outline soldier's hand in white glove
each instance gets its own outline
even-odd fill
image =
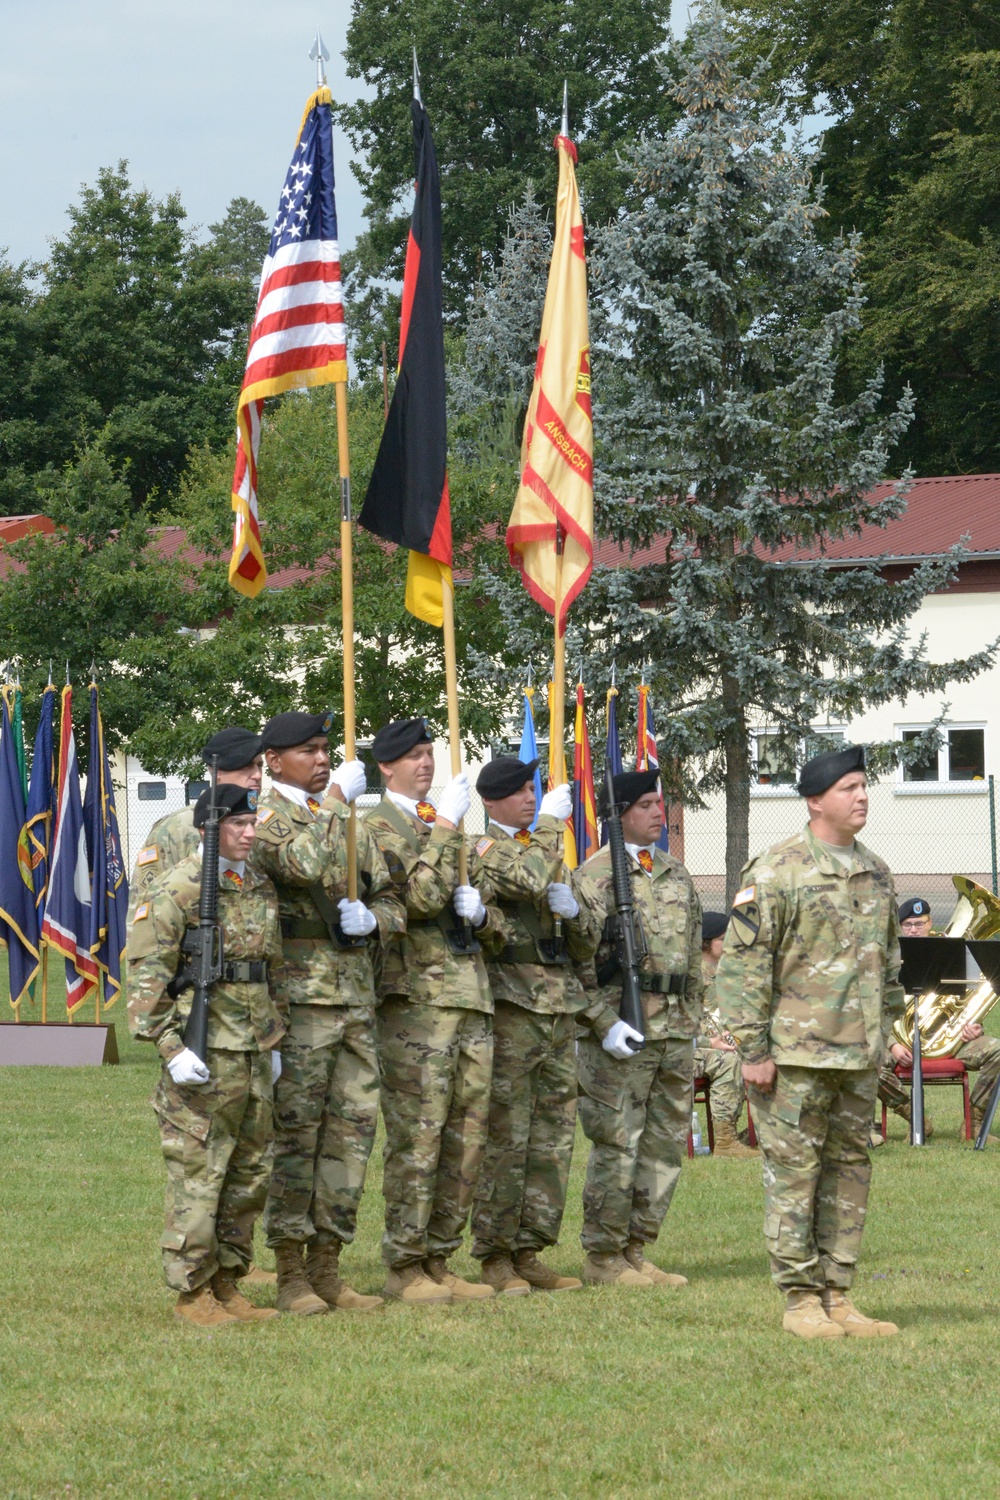
[[[340,915],[340,926],[346,936],[367,936],[377,927],[377,918],[362,901],[351,901],[347,898],[342,898],[338,904]]]
[[[280,1052],[276,1049],[272,1049],[270,1054],[272,1083],[277,1082],[281,1075],[282,1069],[282,1062]]]
[[[467,774],[462,772],[452,778],[446,785],[438,802],[437,809],[438,818],[457,826],[469,810],[471,799]]]
[[[469,885],[459,885],[454,891],[452,900],[455,911],[460,918],[468,922],[475,928],[482,927],[488,914],[477,889]]]
[[[543,794],[539,809],[539,816],[544,815],[551,816],[561,821],[566,821],[572,814],[573,807],[571,789],[566,782]]]
[[[553,882],[547,888],[547,900],[550,910],[554,915],[562,918],[571,919],[577,916],[580,910],[579,905],[573,894],[571,887],[567,883]]]
[[[627,1060],[635,1056],[636,1049],[629,1045],[629,1040],[641,1043],[644,1039],[640,1033],[630,1026],[623,1020],[618,1020],[603,1039],[602,1044],[603,1049],[616,1059]]]
[[[185,1047],[182,1051],[168,1061],[167,1068],[174,1083],[180,1085],[197,1085],[207,1083],[210,1077],[209,1070],[205,1064],[191,1049]]]
[[[332,782],[340,791],[346,804],[350,805],[366,788],[366,776],[363,764],[359,759],[341,763],[333,773]]]

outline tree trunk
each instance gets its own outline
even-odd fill
[[[749,823],[751,759],[744,706],[740,700],[738,683],[734,677],[724,673],[722,681],[722,701],[726,711],[727,725],[724,738],[726,817],[726,906],[731,905],[733,897],[739,888],[741,870],[749,856]]]

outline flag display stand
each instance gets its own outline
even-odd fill
[[[0,1066],[96,1066],[118,1064],[120,1060],[114,1023],[30,1022],[0,1022]]]

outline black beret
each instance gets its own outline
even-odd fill
[[[705,944],[724,936],[728,926],[730,914],[729,912],[721,913],[713,911],[704,911],[702,918],[702,943]]]
[[[231,726],[221,730],[211,737],[200,753],[207,764],[211,764],[213,757],[217,757],[219,771],[234,771],[250,765],[262,751],[263,743],[261,736],[238,726]]]
[[[387,764],[399,759],[419,744],[433,744],[433,737],[428,728],[425,717],[409,719],[393,721],[381,727],[376,733],[372,742],[371,750],[376,762]]]
[[[333,714],[327,710],[319,714],[312,714],[302,711],[291,711],[272,716],[264,726],[262,733],[262,744],[265,749],[283,749],[298,746],[316,736],[329,734],[333,721]]]
[[[898,912],[898,919],[901,923],[911,917],[917,917],[930,916],[931,910],[930,903],[924,898],[912,898],[899,905]]]
[[[645,794],[657,788],[660,774],[658,768],[652,767],[644,771],[624,772],[613,777],[614,796],[620,813],[626,811]],[[602,782],[601,798],[602,808],[602,816],[607,816],[606,793]]]
[[[216,788],[215,801],[221,818],[249,813],[256,813],[259,793],[255,790],[232,784],[224,784]],[[207,820],[209,808],[212,798],[211,787],[202,792],[194,806],[193,819],[195,827],[203,828]]]
[[[813,797],[821,795],[843,777],[853,772],[865,770],[865,750],[863,745],[851,745],[832,752],[826,752],[814,757],[805,763],[801,769],[797,789],[802,797]]]
[[[498,757],[484,765],[477,778],[476,789],[484,799],[501,800],[519,791],[524,785],[533,780],[535,771],[539,763],[538,758],[526,763],[512,756]]]

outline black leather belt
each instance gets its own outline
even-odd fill
[[[687,975],[679,974],[659,974],[649,975],[639,972],[639,988],[644,992],[655,994],[685,994],[687,985]]]
[[[255,960],[253,961],[228,961],[223,964],[222,977],[225,982],[246,983],[259,983],[266,982],[268,977],[268,964],[266,960]]]

